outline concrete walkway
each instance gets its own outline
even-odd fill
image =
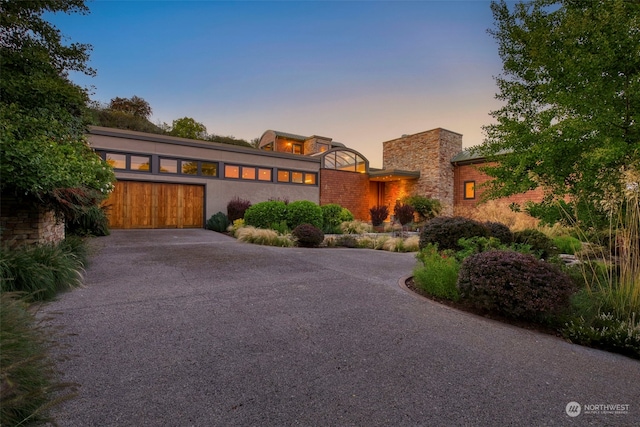
[[[207,230],[120,231],[91,242],[97,249],[86,275],[86,288],[67,293],[43,309],[61,329],[62,352],[73,356],[60,364],[65,380],[81,384],[78,397],[55,409],[56,418],[61,426],[534,426],[593,425],[629,426],[640,424],[640,362],[621,356],[570,344],[561,339],[513,327],[457,311],[420,298],[398,287],[399,278],[410,275],[415,262],[414,255],[369,250],[280,248],[250,245]],[[593,405],[629,405],[625,414],[585,414]],[[582,413],[573,419],[564,410],[572,400],[582,405]]]

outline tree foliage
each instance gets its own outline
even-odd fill
[[[184,118],[177,119],[173,121],[169,134],[173,136],[192,139],[205,139],[207,135],[207,130],[204,124],[198,122],[194,119],[189,117],[182,117]]]
[[[61,209],[58,189],[75,188],[104,196],[111,190],[114,177],[111,168],[88,146],[85,136],[85,114],[88,97],[85,90],[69,81],[68,72],[74,70],[91,75],[95,72],[86,66],[90,46],[79,44],[63,45],[60,31],[42,18],[44,12],[88,12],[83,0],[26,2],[8,1],[0,3],[0,67],[2,74],[0,87],[0,192],[51,204],[55,210]],[[91,196],[86,200],[96,200]]]
[[[496,164],[484,169],[493,178],[486,194],[490,197],[502,197],[542,186],[552,195],[561,196],[569,194],[577,200],[600,200],[606,186],[616,181],[622,169],[640,161],[640,2],[617,0],[535,0],[509,6],[505,1],[491,3],[496,28],[490,31],[498,43],[499,53],[503,62],[503,72],[496,79],[499,90],[497,98],[506,104],[500,109],[491,113],[498,123],[484,127],[488,138],[479,150]]]
[[[130,98],[124,98],[118,97],[112,98],[109,104],[109,109],[113,111],[117,111],[136,117],[147,119],[151,116],[152,110],[148,102],[135,95]]]

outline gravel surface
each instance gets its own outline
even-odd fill
[[[342,248],[324,249],[278,248],[245,244],[224,235],[204,230],[115,230],[111,236],[91,240],[95,252],[86,274],[86,287],[64,294],[41,311],[60,335],[59,354],[70,356],[59,364],[64,380],[80,384],[78,397],[55,408],[54,415],[60,426],[583,426],[640,426],[640,363],[627,357],[570,344],[557,338],[460,312],[417,296],[398,285],[411,272],[416,262],[413,254]],[[581,405],[582,413],[576,417],[567,416],[566,407],[573,400]],[[619,414],[603,413],[604,407],[592,405],[618,405]]]

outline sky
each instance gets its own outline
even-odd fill
[[[496,42],[486,31],[494,26],[489,0],[354,1],[120,1],[88,1],[89,15],[47,15],[69,42],[89,43],[93,48],[89,65],[98,71],[94,78],[71,73],[72,81],[89,89],[93,100],[108,103],[112,98],[138,96],[148,101],[153,111],[151,122],[171,124],[173,120],[188,116],[205,125],[208,133],[253,140],[269,129],[308,136],[318,135],[332,138],[363,154],[373,167],[382,167],[382,142],[439,127],[463,134],[464,148],[479,144],[484,138],[482,126],[494,122],[489,113],[502,105],[495,98],[497,87],[494,79],[502,70]]]

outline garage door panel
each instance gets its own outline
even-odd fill
[[[181,228],[186,227],[203,228],[204,187],[199,185],[126,181],[117,181],[114,190],[105,204],[110,207],[108,213],[110,227],[115,229],[122,228]]]

